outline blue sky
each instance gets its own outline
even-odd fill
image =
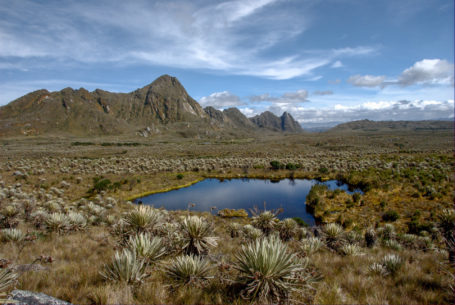
[[[454,115],[454,2],[450,0],[258,0],[221,1],[207,0],[183,1],[111,1],[50,1],[0,0],[0,106],[31,91],[43,88],[54,91],[67,87],[129,92],[146,85],[164,73],[177,76],[192,97],[205,106],[210,105],[220,109],[235,106],[249,117],[268,109],[277,114],[288,111],[303,124],[337,122],[361,119],[386,120],[449,119]]]

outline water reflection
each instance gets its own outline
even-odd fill
[[[186,210],[190,202],[196,204],[191,210],[206,211],[210,211],[211,207],[215,206],[219,209],[229,208],[234,209],[244,208],[248,211],[255,206],[263,209],[263,203],[266,202],[267,209],[274,209],[283,208],[284,212],[279,215],[281,219],[289,217],[301,217],[306,222],[311,225],[315,224],[314,217],[306,211],[305,200],[312,186],[317,183],[322,183],[315,180],[299,179],[268,180],[256,179],[206,179],[189,187],[171,191],[164,193],[159,193],[136,199],[135,202],[141,201],[145,204],[152,205],[156,207],[163,207],[169,210]],[[335,180],[321,182],[328,186],[330,190],[340,189],[350,193],[347,185]]]

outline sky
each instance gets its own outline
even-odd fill
[[[93,90],[97,88],[117,92],[130,92],[147,85],[164,73],[177,77],[191,96],[203,106],[213,106],[219,110],[237,106],[248,118],[267,110],[279,115],[286,110],[304,126],[365,119],[376,120],[403,120],[454,119],[454,0],[237,0],[227,1],[205,0],[180,1],[114,0],[34,0],[0,0],[0,105],[4,105],[29,92],[43,88],[54,91],[69,87]]]

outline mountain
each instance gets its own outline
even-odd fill
[[[299,131],[293,118],[287,114],[281,117],[281,127],[274,129],[259,126],[245,116],[237,108],[232,108],[221,111],[211,107],[203,108],[193,99],[188,94],[177,78],[167,75],[163,75],[150,84],[144,87],[129,93],[114,93],[98,89],[90,92],[82,88],[77,90],[66,88],[60,91],[54,92],[43,90],[34,91],[0,108],[0,136],[31,135],[41,135],[46,134],[83,136],[129,134],[138,134],[146,136],[161,132],[176,132],[187,135],[210,134],[221,132],[235,133],[240,132],[255,132],[265,129],[279,131]]]
[[[329,132],[339,132],[352,131],[363,132],[386,131],[409,130],[415,131],[424,130],[453,130],[455,124],[451,121],[439,121],[435,120],[419,121],[380,121],[362,120],[340,124],[330,129]]]
[[[250,121],[260,128],[267,129],[273,131],[291,132],[293,133],[298,132],[302,132],[303,130],[299,123],[296,121],[294,119],[289,113],[285,112],[283,114],[280,118],[269,111],[266,111],[254,117],[250,118]]]

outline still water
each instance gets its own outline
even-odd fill
[[[186,210],[191,202],[196,205],[190,210],[205,211],[210,211],[211,207],[216,207],[220,210],[225,208],[234,209],[246,209],[251,215],[250,210],[256,206],[262,210],[266,201],[266,210],[282,208],[285,210],[277,216],[281,219],[291,217],[301,217],[308,225],[315,225],[315,220],[313,215],[307,212],[305,202],[308,194],[312,186],[318,183],[327,185],[330,190],[340,189],[352,194],[347,185],[335,180],[320,182],[316,180],[298,179],[291,180],[285,179],[278,181],[274,181],[259,179],[226,179],[222,181],[217,179],[206,179],[189,187],[162,193],[154,194],[136,199],[135,203],[142,201],[143,204],[152,205],[157,208],[162,207],[169,210]]]

